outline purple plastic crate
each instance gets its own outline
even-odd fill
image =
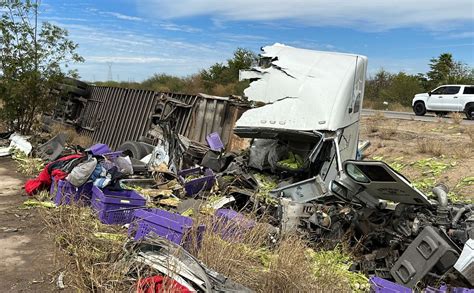
[[[90,205],[90,202],[92,194],[92,183],[87,183],[82,186],[77,188],[66,180],[60,180],[57,182],[53,180],[50,191],[50,194],[54,196],[54,201],[56,205],[68,205],[72,203],[80,203],[84,205]]]
[[[190,234],[193,224],[193,220],[189,217],[184,216],[159,209],[139,209],[134,212],[134,223],[129,228],[129,234],[131,235],[135,233],[134,239],[137,241],[143,238],[151,232],[153,232],[158,235],[186,248],[191,248],[194,242],[199,248],[202,238],[202,236],[205,230],[205,225],[199,225],[197,229],[197,235]]]
[[[256,224],[253,220],[247,218],[242,214],[230,209],[218,209],[215,213],[215,217],[213,223],[213,231],[220,234],[222,238],[229,241],[233,241],[240,240],[243,235],[243,231],[247,231],[254,228]]]
[[[372,277],[371,277],[369,281],[371,288],[370,292],[383,293],[411,293],[412,291],[411,289],[401,285],[395,283],[384,279],[379,277],[374,276]]]
[[[93,145],[85,151],[89,151],[90,152],[94,155],[101,155],[112,152],[111,151],[107,144],[103,144],[99,143]]]
[[[451,288],[451,292],[454,293],[474,293],[474,289],[463,288],[459,287],[453,287],[455,288]]]
[[[100,143],[92,146],[85,151],[87,151],[91,152],[93,155],[100,156],[104,156],[108,158],[110,160],[112,160],[116,158],[121,155],[122,155],[122,151],[117,151],[113,152],[106,144],[100,144]]]
[[[218,135],[217,131],[206,136],[206,139],[211,150],[216,151],[221,151],[223,148],[224,150],[224,145],[221,139],[219,133]]]
[[[125,224],[130,223],[133,219],[134,210],[145,206],[146,202],[145,198],[144,198],[136,192],[131,190],[114,191],[106,189],[102,190],[95,186],[92,186],[92,197],[91,202],[92,208],[97,212],[100,221],[105,224]]]
[[[204,169],[197,167],[196,168],[186,169],[178,172],[179,179],[184,187],[187,195],[193,195],[198,193],[204,190],[210,190],[214,184],[215,180],[215,176],[211,169],[206,168]],[[190,176],[193,175],[200,175],[200,178],[193,179],[186,182],[186,177]]]

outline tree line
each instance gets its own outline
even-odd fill
[[[474,69],[462,62],[456,61],[450,53],[443,53],[436,57],[431,59],[429,65],[430,69],[427,73],[409,74],[405,72],[392,73],[380,68],[374,75],[367,78],[366,82],[364,107],[382,109],[405,109],[411,106],[411,102],[415,94],[429,91],[442,84],[474,84]],[[142,82],[120,82],[108,81],[94,83],[98,85],[123,87],[161,91],[192,93],[202,92],[219,96],[242,95],[244,89],[248,86],[248,82],[239,82],[239,69],[249,69],[257,60],[257,55],[250,50],[239,48],[234,53],[233,57],[224,63],[216,63],[209,68],[202,70],[196,74],[185,77],[179,77],[166,74],[156,74]]]
[[[429,65],[430,70],[426,73],[419,73],[414,75],[403,72],[395,73],[391,73],[381,68],[374,76],[369,76],[366,82],[364,102],[364,106],[368,108],[383,109],[389,108],[395,110],[410,107],[413,98],[415,94],[429,91],[443,84],[474,84],[474,69],[459,61],[456,61],[450,53],[443,53],[436,57],[431,59]]]
[[[198,73],[185,77],[181,77],[170,75],[163,73],[159,74],[155,74],[142,82],[118,82],[114,81],[96,82],[93,84],[101,86],[111,86],[151,90],[167,92],[174,92],[195,94],[198,93],[204,93],[221,96],[238,95],[243,95],[243,91],[248,85],[248,81],[239,81],[239,70],[246,69],[250,69],[257,61],[257,55],[250,50],[243,48],[237,48],[234,52],[232,57],[225,62],[216,63],[207,69],[201,69]]]

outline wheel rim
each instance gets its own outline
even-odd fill
[[[466,116],[470,119],[474,118],[473,117],[472,113],[474,112],[474,107],[471,107],[467,109],[467,114]]]
[[[422,104],[416,104],[415,107],[415,112],[419,114],[421,114],[423,112],[424,108]]]

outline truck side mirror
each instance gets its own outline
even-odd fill
[[[432,94],[431,90],[430,92],[429,90],[428,95],[431,96]]]

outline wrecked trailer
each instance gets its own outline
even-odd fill
[[[251,84],[244,92],[249,100],[266,103],[260,107],[246,111],[237,122],[234,132],[241,137],[252,138],[248,165],[254,168],[278,173],[281,179],[277,188],[268,193],[278,201],[277,221],[282,234],[298,230],[320,245],[336,245],[344,241],[359,258],[354,268],[367,274],[394,280],[401,285],[411,288],[424,284],[432,284],[441,280],[469,286],[474,286],[474,268],[472,243],[474,236],[474,210],[472,205],[448,202],[446,187],[438,186],[432,190],[437,199],[431,199],[411,185],[407,179],[382,162],[356,161],[360,114],[364,90],[367,58],[363,56],[298,49],[279,44],[262,48],[260,64],[251,70],[241,72],[240,79],[251,79]],[[277,163],[293,152],[297,153],[301,162],[292,170],[279,167]]]
[[[206,143],[206,137],[209,133],[217,132],[227,148],[240,148],[243,142],[232,134],[232,128],[241,114],[249,108],[249,104],[237,97],[222,97],[203,94],[186,94],[90,85],[77,81],[82,86],[87,85],[87,90],[68,92],[62,95],[58,100],[53,112],[43,119],[48,130],[56,122],[76,128],[79,134],[89,137],[95,142],[105,143],[114,149],[119,148],[124,142],[133,142],[135,149],[141,150],[136,158],[140,159],[150,151],[156,141],[149,131],[160,121],[167,120],[172,122],[172,128],[179,134],[199,143]]]

